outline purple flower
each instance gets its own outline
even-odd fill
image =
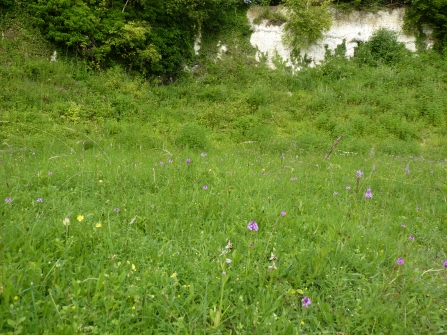
[[[397,264],[399,265],[403,265],[404,264],[404,260],[402,258],[398,258],[397,260]]]
[[[254,231],[258,231],[259,228],[257,223],[255,221],[251,221],[248,225],[247,228],[250,230]]]
[[[208,155],[206,153],[202,152],[201,155],[202,157],[206,157]]]
[[[409,238],[409,240],[414,240],[414,236],[412,235],[410,235]]]
[[[44,201],[43,200],[42,198],[38,198],[36,201],[40,203]]]
[[[297,177],[293,177],[289,180],[294,181],[298,180],[297,179]]]
[[[187,165],[188,164],[191,162],[190,158],[187,158],[186,161]]]
[[[208,188],[207,184],[206,186],[205,184],[203,187],[204,190],[207,190]]]
[[[367,199],[371,199],[373,196],[371,192],[371,189],[369,188],[367,188],[367,190],[365,194],[365,198]]]
[[[116,213],[120,212],[120,209],[118,208],[114,208],[114,210]]]
[[[350,190],[352,188],[349,186],[350,185],[346,186],[346,190]]]
[[[336,191],[332,194],[337,195],[338,195],[338,192]]]
[[[160,166],[164,165],[164,162],[162,161],[158,164],[160,164]]]
[[[443,266],[446,267],[447,267],[447,259],[445,262],[444,260]]]
[[[401,224],[401,227],[406,228],[406,225],[405,224]]]
[[[421,206],[417,206],[417,210],[420,211],[421,210]]]
[[[6,203],[11,203],[12,202],[12,198],[11,197],[7,197],[5,200]]]
[[[309,297],[305,296],[301,301],[302,301],[302,306],[304,306],[304,307],[308,308],[308,307],[311,303],[311,301]]]
[[[54,172],[50,171],[49,170],[48,175],[52,175],[53,173]]]
[[[169,160],[170,165],[171,164],[173,163],[173,159],[171,157]]]
[[[286,216],[286,211],[282,211],[281,214],[281,216]]]
[[[356,175],[359,180],[363,175],[364,173],[360,170],[358,170]]]

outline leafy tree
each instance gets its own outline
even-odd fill
[[[437,41],[436,46],[438,49],[447,48],[447,0],[413,0],[407,8],[405,16],[405,28],[408,30],[415,30],[420,33],[422,32],[422,28],[424,25],[433,29],[433,36]]]
[[[330,28],[332,20],[330,12],[328,11],[330,2],[330,0],[283,0],[289,10],[288,15],[287,22],[285,27],[288,33],[285,39],[288,44],[294,49],[296,50],[302,47],[306,47],[314,43],[322,37],[322,33]]]

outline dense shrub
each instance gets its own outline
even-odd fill
[[[404,44],[397,41],[398,33],[384,28],[381,28],[375,32],[368,42],[360,44],[355,53],[356,60],[361,63],[373,66],[380,64],[395,65],[410,52],[405,48]]]

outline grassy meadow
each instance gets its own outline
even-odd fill
[[[118,67],[93,71],[88,66],[62,54],[57,62],[48,61],[53,50],[25,23],[4,19],[2,28],[6,33],[0,44],[0,214],[0,334],[447,334],[447,209],[447,136],[447,56],[428,52],[402,55],[390,64],[379,60],[372,64],[333,56],[320,66],[294,73],[278,61],[276,71],[254,61],[246,26],[217,37],[230,46],[226,55],[216,62],[213,40],[204,41],[202,56],[198,56],[195,70],[162,83],[162,78],[147,80]],[[344,136],[327,160],[325,156],[339,134]]]

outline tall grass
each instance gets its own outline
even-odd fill
[[[335,151],[330,161],[321,158],[259,153],[251,150],[206,152],[136,149],[128,149],[111,142],[107,148],[69,149],[63,144],[50,138],[47,146],[33,150],[2,153],[2,225],[1,330],[16,333],[252,333],[273,333],[428,334],[445,332],[446,269],[445,228],[445,163],[420,159],[383,156],[368,157]],[[259,231],[250,231],[247,227],[252,220],[257,222]],[[306,309],[300,301],[307,295],[312,303]],[[367,187],[372,190],[372,199],[364,198]],[[361,178],[356,177],[358,169],[364,172]]]

